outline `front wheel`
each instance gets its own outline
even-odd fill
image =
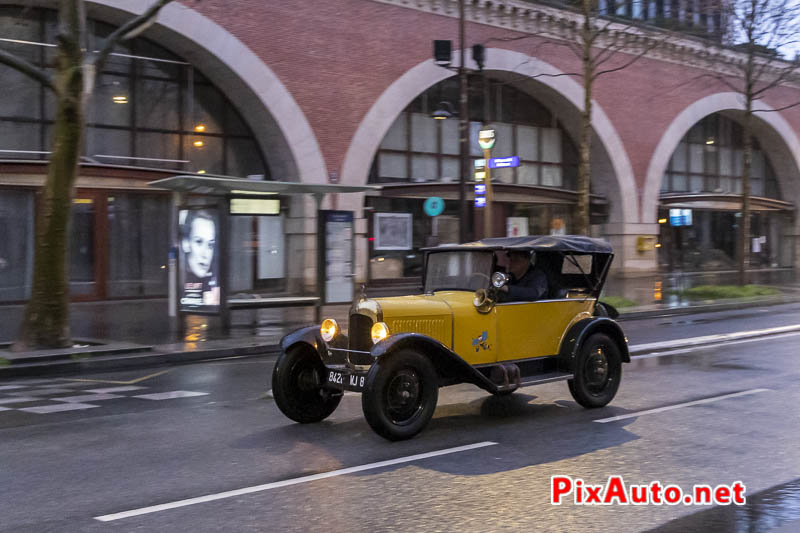
[[[318,422],[328,417],[337,407],[343,394],[335,394],[323,387],[325,376],[325,368],[319,357],[310,347],[294,346],[280,356],[274,367],[272,379],[272,389],[274,398],[279,409],[290,419],[300,423],[311,423]]]
[[[587,408],[593,408],[605,406],[614,398],[619,387],[621,378],[621,359],[620,352],[615,342],[606,335],[598,333],[590,336],[581,346],[576,362],[573,379],[568,380],[568,385],[570,392],[577,403]]]
[[[362,407],[366,420],[375,432],[385,438],[394,441],[408,439],[420,432],[430,420],[434,412],[438,398],[438,377],[435,369],[427,358],[416,352],[409,350],[402,350],[383,357],[373,364],[366,378],[365,385],[362,395]]]

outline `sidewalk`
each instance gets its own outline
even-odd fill
[[[24,306],[0,306],[0,378],[72,372],[110,370],[205,360],[226,357],[277,353],[279,340],[286,334],[300,327],[314,323],[314,309],[305,307],[280,309],[244,310],[233,313],[233,326],[228,334],[221,333],[214,317],[188,316],[186,334],[182,338],[177,329],[177,322],[168,317],[166,299],[138,300],[74,303],[71,309],[71,327],[76,346],[68,349],[22,353],[9,353],[8,344],[16,337]],[[773,284],[782,292],[778,296],[733,300],[683,301],[669,293],[670,287],[686,287],[708,282],[709,274],[660,276],[609,280],[604,295],[624,296],[640,305],[620,309],[620,321],[681,314],[707,312],[800,302],[800,284],[795,283],[793,272],[791,280],[783,275],[782,284]],[[323,316],[334,318],[346,325],[349,305],[323,306]],[[661,301],[656,301],[657,281],[661,283]],[[711,279],[726,281],[724,276],[717,275]]]

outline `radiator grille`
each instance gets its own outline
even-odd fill
[[[370,331],[373,323],[371,318],[365,315],[356,313],[350,315],[348,332],[349,344],[349,348],[353,350],[358,350],[367,351],[371,350],[373,344]]]
[[[387,324],[391,334],[406,332],[410,332],[417,333],[431,337],[449,345],[449,342],[445,343],[445,320],[440,318],[435,319],[402,319],[392,320]]]

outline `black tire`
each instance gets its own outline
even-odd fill
[[[310,347],[300,346],[293,346],[287,351],[282,353],[275,365],[272,377],[272,390],[275,401],[280,410],[291,420],[301,423],[313,423],[323,420],[333,413],[341,401],[342,394],[337,394],[322,387],[325,380],[325,368],[320,358]]]
[[[416,435],[427,425],[434,413],[438,397],[438,376],[431,362],[421,354],[410,350],[401,350],[381,358],[373,364],[366,378],[362,398],[362,407],[366,420],[375,432],[386,439],[394,441],[408,439]]]
[[[596,333],[590,336],[581,346],[576,362],[573,379],[568,380],[568,385],[570,392],[577,403],[587,408],[594,408],[606,406],[615,396],[619,387],[621,379],[621,358],[619,349],[615,342],[605,334]]]

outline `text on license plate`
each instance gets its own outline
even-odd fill
[[[365,375],[346,375],[341,372],[335,371],[329,371],[328,380],[329,383],[343,386],[359,388],[363,388],[365,380]]]

